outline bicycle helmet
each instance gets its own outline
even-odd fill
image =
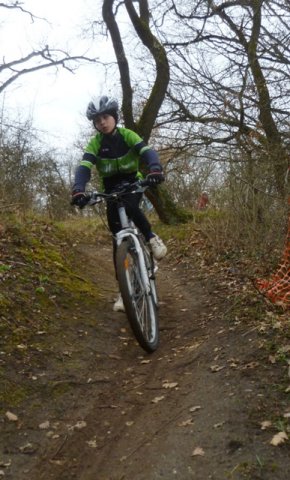
[[[106,113],[112,115],[115,120],[117,124],[118,120],[118,109],[119,109],[117,100],[111,97],[106,96],[102,96],[98,98],[93,98],[88,105],[86,115],[88,119],[94,121],[97,116]]]

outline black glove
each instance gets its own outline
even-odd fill
[[[162,172],[160,171],[152,171],[147,175],[146,179],[149,183],[151,185],[157,185],[165,181],[165,178]]]
[[[85,193],[80,191],[76,191],[72,193],[71,205],[75,205],[79,207],[80,209],[84,208],[87,203],[87,199]]]

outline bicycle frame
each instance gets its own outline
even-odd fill
[[[125,208],[121,203],[118,207],[119,216],[121,223],[122,228],[116,235],[117,248],[126,238],[130,237],[133,241],[138,257],[142,279],[143,285],[145,289],[146,293],[148,293],[150,289],[150,283],[147,272],[145,262],[143,251],[140,244],[138,237],[138,230],[129,223],[133,223],[127,220],[129,220],[125,211]]]

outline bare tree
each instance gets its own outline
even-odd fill
[[[70,192],[70,186],[66,167],[58,164],[55,158],[55,152],[51,151],[43,151],[43,148],[39,148],[37,137],[30,119],[21,123],[10,125],[2,121],[2,127],[0,135],[0,175],[2,180],[0,190],[1,208],[5,208],[8,205],[13,204],[18,205],[22,211],[35,210],[46,213],[55,218],[64,218],[71,209],[68,200]]]
[[[117,13],[114,9],[115,0],[104,0],[102,12],[104,20],[110,33],[117,60],[120,75],[123,97],[122,109],[125,125],[129,128],[135,129],[147,142],[149,139],[157,117],[165,97],[169,81],[169,66],[165,48],[155,35],[154,35],[150,25],[150,14],[148,0],[140,0],[138,3],[139,11],[137,11],[131,0],[125,0],[124,4],[132,25],[141,44],[147,48],[155,64],[155,77],[151,84],[149,92],[140,114],[139,120],[135,122],[133,114],[133,91],[130,74],[129,65],[116,17]],[[187,217],[172,201],[165,188],[161,188],[157,189],[150,189],[147,194],[159,215],[160,219],[167,223],[171,223],[182,221]]]
[[[274,2],[265,0],[218,2],[210,0],[205,2],[192,2],[168,1],[162,15],[156,16],[155,24],[168,52],[171,76],[168,98],[175,105],[173,121],[187,125],[192,124],[191,134],[192,142],[197,143],[235,146],[256,150],[263,162],[267,159],[272,166],[275,187],[278,194],[283,197],[286,193],[285,184],[289,144],[289,110],[286,106],[289,101],[289,40],[290,30],[289,25],[290,11],[288,2]]]

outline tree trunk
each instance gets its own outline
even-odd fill
[[[194,217],[193,216],[192,213],[184,209],[177,206],[172,200],[165,187],[163,185],[156,188],[151,188],[146,191],[146,195],[154,207],[161,221],[166,224],[174,224],[185,223]]]
[[[166,52],[163,46],[153,34],[149,24],[149,19],[150,15],[147,0],[139,0],[139,15],[137,12],[131,0],[125,0],[125,5],[132,24],[141,42],[147,47],[155,61],[156,69],[156,74],[154,83],[146,103],[143,108],[139,121],[135,123],[133,117],[133,91],[130,78],[129,65],[126,56],[120,33],[113,9],[114,0],[103,0],[103,17],[111,36],[120,74],[123,97],[122,108],[125,126],[136,131],[143,138],[145,142],[148,142],[158,114],[164,99],[169,81],[169,66]],[[147,190],[147,195],[155,209],[161,221],[172,224],[173,223],[185,222],[190,216],[178,208],[170,197],[164,186]]]
[[[282,139],[273,116],[271,106],[271,100],[267,84],[259,59],[257,51],[259,38],[261,34],[262,7],[264,0],[252,0],[251,7],[253,13],[252,18],[252,27],[250,39],[248,41],[241,28],[238,28],[227,14],[223,11],[218,13],[227,23],[237,36],[247,55],[249,64],[253,77],[258,96],[258,100],[259,118],[267,139],[268,145],[268,154],[273,164],[276,188],[281,197],[285,197],[287,193],[286,190],[285,178],[287,170],[287,153],[283,145]],[[212,7],[214,8],[214,3],[210,2]]]
[[[257,90],[259,99],[259,109],[260,111],[259,118],[267,137],[269,148],[269,155],[273,162],[275,175],[276,187],[281,196],[285,196],[285,177],[287,169],[286,153],[283,146],[280,133],[274,120],[271,109],[271,100],[267,84],[261,67],[258,59],[257,50],[258,39],[260,35],[261,21],[261,11],[263,0],[255,0],[252,2],[253,16],[253,24],[251,37],[248,46],[248,56],[249,62]]]

